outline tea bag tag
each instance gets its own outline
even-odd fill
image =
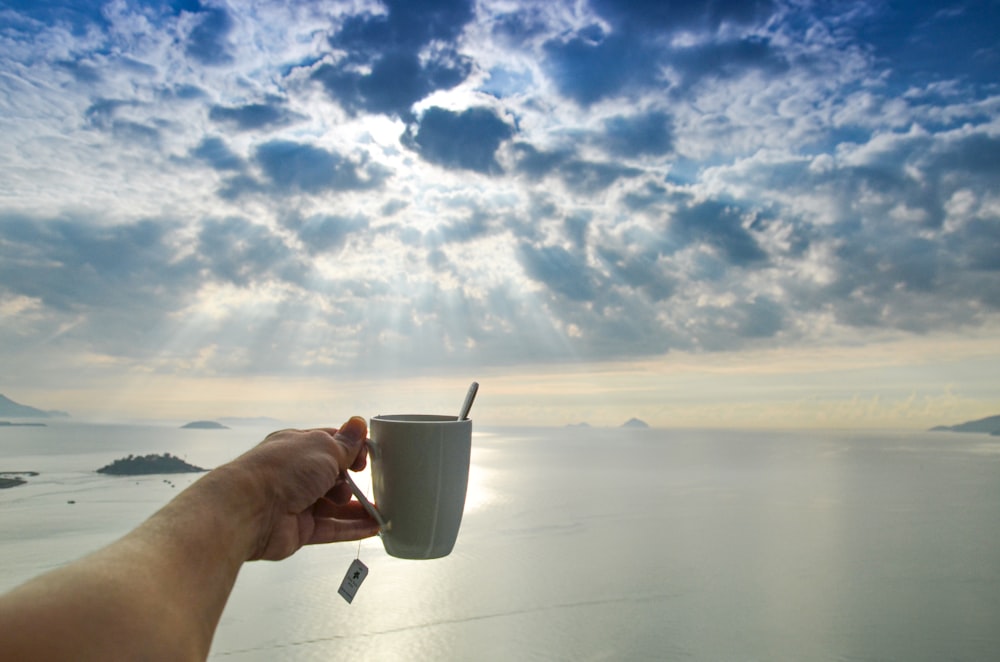
[[[361,585],[368,573],[368,567],[357,557],[350,566],[337,592],[349,603],[352,602]]]

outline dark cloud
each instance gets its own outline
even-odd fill
[[[546,72],[553,80],[560,93],[584,106],[588,106],[604,98],[625,93],[635,88],[657,83],[660,67],[655,53],[642,42],[627,35],[605,35],[597,28],[593,36],[584,37],[578,36],[568,40],[556,39],[548,41],[544,47]]]
[[[84,112],[85,125],[90,128],[109,133],[117,140],[128,143],[137,144],[144,144],[151,147],[158,147],[161,137],[161,123],[154,119],[146,123],[119,116],[119,110],[124,109],[130,109],[141,108],[142,104],[138,101],[97,98]]]
[[[748,266],[765,262],[768,255],[760,246],[752,234],[744,226],[746,211],[735,205],[713,200],[707,200],[678,208],[671,216],[671,226],[679,235],[683,241],[699,243],[712,247],[731,264],[739,266]]]
[[[685,76],[684,84],[691,84],[705,77],[732,78],[751,70],[759,71],[773,75],[780,74],[789,70],[790,66],[784,55],[772,45],[769,39],[755,36],[727,41],[717,41],[674,51],[668,61]]]
[[[112,126],[119,108],[135,107],[139,103],[135,101],[114,99],[96,98],[84,112],[84,117],[89,127],[104,130],[110,130]]]
[[[465,59],[454,54],[439,54],[434,60],[424,61],[415,53],[398,51],[385,53],[375,60],[368,71],[363,73],[349,67],[323,64],[314,72],[313,78],[323,84],[330,96],[349,112],[356,113],[364,111],[410,118],[412,105],[438,89],[448,89],[463,81],[471,71],[471,64]]]
[[[8,216],[0,220],[0,282],[7,291],[40,300],[46,308],[67,313],[102,311],[133,330],[145,328],[175,309],[187,293],[198,285],[197,257],[179,255],[175,244],[174,227],[168,224],[146,221],[110,226],[94,226],[86,219],[42,219]]]
[[[335,64],[323,64],[313,73],[313,78],[322,84],[333,99],[350,112],[366,111],[410,118],[412,105],[437,90],[450,89],[464,80],[472,72],[472,63],[455,50],[454,42],[473,15],[471,2],[464,0],[437,0],[425,2],[410,2],[406,0],[393,0],[385,3],[387,13],[378,15],[364,13],[348,17],[329,41],[334,50],[346,52],[346,56]]]
[[[229,36],[234,26],[233,20],[227,11],[223,8],[212,7],[203,9],[198,12],[199,19],[187,37],[185,52],[191,58],[204,65],[223,65],[233,62],[233,58]]]
[[[522,243],[519,247],[519,257],[527,275],[531,278],[541,283],[554,292],[573,301],[588,301],[595,297],[597,290],[597,279],[588,266],[585,255],[571,252],[560,246],[538,246],[528,243]]]
[[[426,160],[447,168],[471,170],[485,174],[497,174],[502,169],[496,159],[496,153],[501,143],[513,136],[513,128],[488,108],[470,108],[460,112],[455,112],[437,107],[433,107],[424,112],[415,131],[411,129],[405,137],[405,142]]]
[[[386,51],[404,51],[415,54],[432,42],[451,43],[460,35],[474,14],[472,0],[423,0],[417,3],[410,0],[386,0],[382,3],[388,11],[384,14],[359,14],[348,17],[330,41],[335,48],[344,49],[361,58],[374,58]]]
[[[604,135],[601,142],[607,151],[614,155],[626,157],[634,157],[646,155],[663,155],[673,150],[673,137],[670,117],[666,113],[654,111],[635,116],[617,116],[604,121]]]
[[[102,78],[99,68],[86,62],[69,60],[58,60],[53,64],[57,67],[67,72],[78,82],[86,84],[94,84],[100,82]]]
[[[213,121],[227,124],[239,130],[246,131],[264,128],[271,128],[284,126],[303,119],[303,116],[288,109],[286,100],[279,97],[270,96],[260,103],[254,103],[237,106],[227,106],[215,105],[210,108],[209,117]]]
[[[610,273],[612,282],[621,283],[628,287],[643,292],[651,301],[658,302],[670,298],[678,284],[677,279],[667,274],[660,262],[661,255],[655,251],[645,250],[627,250],[602,246],[596,249]]]
[[[272,190],[277,193],[318,193],[326,191],[365,190],[379,186],[386,175],[380,167],[362,162],[355,162],[337,153],[304,143],[281,140],[274,140],[261,145],[255,150],[253,161],[261,168]]]
[[[191,156],[204,162],[217,171],[242,171],[246,165],[244,160],[230,149],[228,145],[218,136],[205,137],[195,148],[190,151]]]
[[[659,3],[633,2],[614,15],[628,18],[623,28],[607,33],[598,26],[590,26],[568,37],[561,36],[547,41],[542,49],[545,55],[544,68],[562,95],[587,107],[605,98],[633,95],[643,90],[665,91],[670,85],[663,72],[668,67],[680,76],[678,93],[705,77],[731,78],[748,71],[760,71],[773,75],[788,71],[790,66],[782,52],[774,47],[768,38],[755,35],[740,36],[701,42],[695,45],[674,47],[665,41],[657,23],[663,22],[681,28],[689,21],[697,19],[713,23],[739,18],[749,19],[767,11],[759,8],[744,12],[728,3],[718,3],[706,13],[701,7],[705,3]],[[608,8],[618,4],[609,2]]]
[[[543,152],[526,143],[517,143],[513,145],[517,172],[537,178],[552,175],[558,176],[566,186],[576,192],[584,194],[603,191],[620,179],[639,176],[644,172],[639,169],[615,163],[595,162],[576,158],[575,153],[569,150],[558,150]]]
[[[208,271],[216,278],[241,286],[274,280],[303,285],[311,272],[311,267],[279,236],[265,226],[236,217],[216,220],[208,220],[203,223],[198,238],[198,252]]]
[[[329,253],[337,252],[342,248],[350,236],[369,227],[369,222],[365,218],[334,215],[320,214],[303,219],[296,218],[287,223],[290,228],[294,230],[306,249],[310,254]]]
[[[165,89],[162,93],[165,98],[172,98],[186,101],[204,98],[208,96],[203,89],[197,86],[189,84],[179,84]]]
[[[682,30],[715,30],[725,23],[744,25],[761,22],[776,9],[775,3],[768,0],[591,0],[589,4],[604,18],[617,28],[631,31],[660,33]]]
[[[592,162],[581,160],[573,160],[560,165],[559,174],[566,185],[571,189],[580,193],[596,193],[604,190],[622,178],[636,177],[643,173],[640,169],[609,163]]]

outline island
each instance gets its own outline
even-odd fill
[[[180,427],[183,429],[231,429],[226,426],[216,421],[200,420],[198,421],[192,421]]]
[[[651,427],[647,423],[637,418],[632,418],[627,421],[620,426],[624,428],[630,428],[643,429]]]
[[[0,489],[15,487],[27,483],[22,476],[37,476],[39,472],[31,471],[18,471],[14,472],[0,472]]]
[[[982,433],[1000,436],[1000,415],[995,415],[950,426],[935,426],[929,431],[946,431],[968,433]]]
[[[125,458],[118,459],[110,464],[98,469],[97,473],[113,475],[138,475],[188,473],[203,472],[208,470],[190,464],[179,458],[168,453],[158,455],[152,454],[141,456],[130,455]]]
[[[0,421],[0,427],[46,427],[46,423],[34,422],[20,422]]]
[[[7,418],[48,418],[59,417],[64,418],[70,416],[65,412],[53,410],[47,411],[15,402],[4,395],[0,393],[0,416]]]

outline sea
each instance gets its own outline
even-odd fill
[[[222,617],[211,653],[211,660],[679,660],[994,661],[1000,659],[1000,438],[984,435],[918,431],[762,431],[596,428],[475,428],[468,497],[460,536],[451,556],[426,562],[389,558],[378,539],[305,548],[287,561],[246,563]],[[0,592],[102,546],[128,531],[196,479],[194,474],[116,478],[94,470],[128,454],[171,453],[199,466],[214,467],[247,450],[270,430],[250,426],[221,430],[178,429],[175,425],[79,423],[61,419],[42,427],[0,427],[0,471],[37,471],[24,485],[0,491]],[[352,604],[337,595],[340,582],[356,557],[370,570]]]

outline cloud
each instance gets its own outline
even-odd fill
[[[204,162],[214,169],[220,171],[242,171],[246,166],[245,160],[231,150],[222,138],[215,136],[205,137],[195,148],[190,151],[191,156]]]
[[[281,195],[296,193],[318,194],[323,192],[354,191],[375,189],[381,185],[387,174],[379,165],[366,162],[364,158],[352,160],[338,153],[305,143],[283,140],[272,140],[257,146],[250,160],[262,171],[265,183],[245,175],[231,179],[222,192],[224,197],[237,197],[245,193],[264,192]]]
[[[197,12],[198,20],[187,36],[185,48],[185,53],[199,63],[211,66],[228,65],[234,61],[229,37],[234,27],[234,22],[228,11],[222,8],[202,8]]]
[[[569,149],[560,149],[547,152],[541,151],[529,144],[518,142],[513,145],[516,168],[520,173],[537,178],[555,175],[559,177],[567,187],[576,192],[584,194],[591,194],[603,191],[620,179],[637,177],[643,172],[639,169],[614,163],[591,161],[577,158],[575,152]],[[611,150],[619,149],[618,145],[612,145]],[[602,139],[607,145],[607,138]]]
[[[630,158],[646,155],[663,155],[673,150],[673,140],[670,117],[665,113],[658,110],[635,116],[618,116],[604,120],[604,135],[602,141],[604,147],[612,155]]]
[[[238,130],[245,131],[267,128],[275,128],[285,126],[305,118],[301,115],[288,109],[286,100],[275,96],[270,96],[262,102],[246,104],[238,106],[213,105],[209,111],[209,119],[222,124],[226,124]]]
[[[203,257],[207,270],[218,279],[240,286],[247,286],[257,282],[273,280],[300,285],[304,284],[311,271],[309,264],[291,248],[286,241],[266,227],[238,217],[222,219],[212,219],[204,221],[198,236],[198,253]]]
[[[767,261],[767,255],[748,228],[748,216],[752,215],[737,206],[713,200],[694,203],[677,209],[671,214],[671,225],[684,241],[702,243],[714,249],[731,264],[745,266],[761,263]]]
[[[308,253],[313,254],[336,252],[342,248],[351,235],[364,231],[369,227],[369,222],[365,218],[320,214],[303,219],[296,218],[287,223],[296,233]]]
[[[366,111],[410,118],[412,105],[436,91],[450,89],[462,82],[472,72],[471,62],[456,50],[453,42],[473,15],[471,2],[464,0],[437,0],[433,2],[412,3],[405,0],[393,0],[385,3],[386,14],[361,13],[348,17],[329,41],[332,48],[348,54],[335,63],[324,63],[315,70],[311,77],[323,85],[330,97],[351,113]]]
[[[514,130],[491,109],[481,107],[455,112],[437,107],[432,107],[423,112],[416,130],[408,133],[404,141],[429,162],[448,168],[469,170],[485,174],[496,174],[502,170],[496,159],[496,153],[501,143],[513,136]]]
[[[657,84],[659,75],[655,54],[641,42],[636,42],[626,36],[607,36],[596,26],[581,35],[568,40],[553,39],[544,44],[545,70],[562,94],[582,105],[588,106],[608,97],[629,93],[637,88]]]
[[[612,23],[616,28],[633,32],[646,32],[659,33],[663,31],[696,30],[716,30],[725,23],[744,25],[761,22],[776,10],[775,3],[768,0],[712,0],[708,2],[697,0],[674,0],[670,2],[658,2],[654,0],[590,0],[590,4],[598,14]]]
[[[917,5],[709,1],[470,2],[294,3],[127,2],[6,3],[0,31],[0,189],[0,299],[15,318],[17,347],[0,348],[7,357],[34,338],[57,337],[76,353],[99,350],[111,357],[179,353],[189,370],[224,373],[364,371],[371,355],[387,373],[418,362],[422,368],[651,357],[673,350],[715,351],[841,341],[845,338],[986,328],[1000,316],[998,112],[992,24],[981,3],[956,5],[943,13]]]
[[[594,298],[597,290],[595,279],[590,274],[590,270],[583,255],[573,253],[560,246],[535,246],[524,242],[520,247],[520,256],[528,276],[544,284],[553,291],[571,300],[584,301]]]

